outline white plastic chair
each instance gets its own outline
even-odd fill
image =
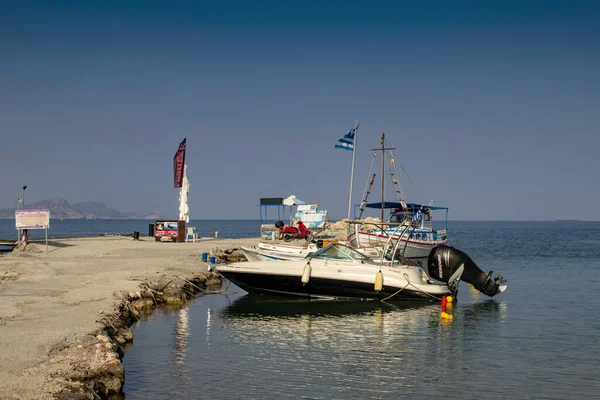
[[[187,227],[186,229],[186,233],[185,242],[186,242],[190,241],[188,240],[191,236],[191,241],[196,242],[198,238],[197,236],[197,232],[195,227]]]

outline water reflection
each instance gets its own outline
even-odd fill
[[[246,295],[235,300],[219,314],[225,327],[223,334],[225,339],[239,346],[253,349],[252,361],[263,366],[258,368],[267,375],[292,371],[306,377],[305,390],[311,386],[307,383],[325,370],[336,377],[317,379],[330,385],[336,382],[344,382],[334,392],[338,398],[388,398],[401,391],[412,390],[420,394],[429,385],[450,384],[464,364],[473,343],[497,329],[497,323],[505,312],[505,307],[496,301],[453,306],[454,321],[441,320],[439,304],[329,301],[300,300],[253,295]],[[318,397],[318,391],[315,387],[314,396]],[[476,322],[477,328],[470,326]]]
[[[127,364],[137,362],[138,367],[127,366],[126,398],[173,398],[210,391],[212,399],[249,398],[360,398],[387,399],[425,395],[431,398],[440,392],[452,398],[461,398],[454,384],[458,376],[482,360],[489,360],[494,351],[486,349],[485,341],[498,326],[507,308],[496,301],[455,305],[451,312],[456,316],[453,321],[440,320],[440,304],[406,303],[389,304],[378,302],[322,301],[235,294],[230,296],[206,296],[173,313],[166,314],[173,322],[169,331],[170,345],[163,348],[156,344],[151,349],[133,348],[146,353],[142,364],[134,356],[126,355]],[[156,380],[153,373],[162,368],[165,379]],[[212,393],[215,385],[225,390]],[[136,338],[145,336],[144,332],[136,332]],[[171,362],[163,357],[169,353]]]
[[[505,303],[492,300],[467,304],[448,304],[448,312],[454,316],[453,321],[440,318],[440,304],[331,301],[302,300],[254,295],[247,295],[238,298],[221,311],[220,316],[227,327],[228,338],[246,344],[255,339],[259,344],[267,337],[272,345],[283,347],[300,343],[308,345],[341,350],[358,350],[376,346],[371,351],[389,351],[389,345],[401,349],[411,346],[411,353],[420,352],[423,357],[431,350],[424,344],[423,339],[439,339],[439,345],[443,346],[445,341],[451,341],[455,345],[467,338],[472,341],[478,337],[495,336],[501,328],[500,324],[506,318],[507,308]]]
[[[268,325],[275,319],[283,321],[288,320],[292,321],[307,318],[314,320],[319,319],[329,320],[333,317],[337,317],[337,323],[343,323],[360,320],[365,323],[373,322],[378,325],[385,323],[389,325],[408,327],[426,320],[439,320],[440,305],[418,302],[387,303],[376,301],[345,301],[294,299],[287,297],[277,297],[248,294],[235,299],[221,312],[221,316],[224,320],[235,323],[239,320],[252,320],[265,321]],[[483,301],[464,304],[448,304],[448,310],[460,319],[467,321],[482,320],[491,320],[505,317],[506,311],[506,304],[492,299],[487,299]]]
[[[174,359],[176,364],[183,364],[185,361],[188,341],[189,331],[189,312],[186,306],[178,311],[177,322],[175,326],[175,333],[174,337],[175,347]]]

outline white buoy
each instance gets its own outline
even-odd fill
[[[311,267],[309,263],[307,263],[304,267],[301,280],[302,284],[305,285],[309,282],[312,268]]]

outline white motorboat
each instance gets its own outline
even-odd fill
[[[494,295],[507,289],[501,276],[491,279],[491,272],[485,273],[479,269],[465,253],[448,246],[440,246],[430,253],[428,271],[418,266],[391,262],[375,261],[369,257],[341,243],[332,243],[313,253],[304,259],[274,261],[254,261],[215,265],[216,270],[239,287],[249,292],[265,293],[320,298],[351,298],[366,299],[440,301],[443,296],[456,295],[459,279],[473,284],[476,289],[490,296]]]
[[[241,250],[249,261],[289,260],[302,259],[313,253],[319,249],[318,243],[308,242],[304,240],[298,240],[299,243],[286,243],[288,242],[275,241],[271,243],[261,241],[255,246],[251,247],[241,246]]]

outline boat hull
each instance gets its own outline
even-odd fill
[[[347,282],[342,280],[324,279],[317,278],[303,286],[300,277],[288,276],[266,276],[259,274],[246,274],[222,273],[226,278],[249,293],[258,293],[297,296],[311,298],[354,299],[368,300],[383,299],[393,295],[399,289],[386,287],[380,292],[374,292],[373,283],[355,282]],[[438,300],[417,291],[407,289],[392,297],[394,301],[431,301]]]
[[[306,261],[292,261],[236,263],[216,266],[217,271],[229,280],[241,288],[251,293],[262,293],[319,298],[378,299],[388,298],[395,301],[417,300],[422,301],[439,301],[441,297],[452,294],[446,285],[432,283],[428,280],[425,272],[420,267],[394,268],[383,267],[382,271],[384,284],[380,291],[375,291],[375,282],[379,267],[375,264],[352,266],[330,262],[322,264],[313,259],[307,282],[303,284],[303,276],[306,266]]]
[[[416,261],[420,261],[424,266],[426,263],[430,252],[435,247],[447,244],[447,240],[429,241],[420,241],[404,237],[400,238],[399,249],[404,249],[403,257]],[[356,248],[372,246],[378,245],[383,246],[389,240],[389,236],[384,233],[376,233],[359,231],[350,234],[347,240],[348,243],[351,247]],[[398,240],[399,236],[394,236],[394,240]]]

